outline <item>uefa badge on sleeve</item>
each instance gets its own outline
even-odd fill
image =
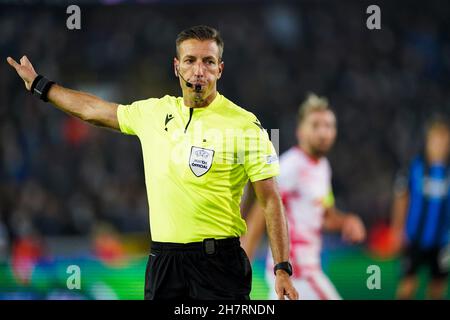
[[[214,150],[207,149],[198,147],[192,146],[189,161],[189,165],[191,170],[197,178],[203,175],[208,172],[211,167],[214,155]]]

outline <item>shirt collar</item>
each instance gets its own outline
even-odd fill
[[[221,103],[223,96],[217,91],[215,98],[213,100],[208,106],[199,108],[194,108],[195,112],[202,112],[206,110],[212,111],[218,107]],[[181,96],[181,103],[182,113],[185,114],[189,114],[189,109],[192,109],[189,107],[185,106],[183,98]]]

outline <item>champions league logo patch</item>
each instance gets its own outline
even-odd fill
[[[214,150],[207,149],[198,147],[192,146],[189,161],[189,165],[191,170],[195,176],[199,177],[203,175],[208,172],[211,167],[214,155]]]

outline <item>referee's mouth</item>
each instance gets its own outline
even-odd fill
[[[204,81],[192,81],[194,82],[190,82],[194,85],[198,85],[202,86],[202,87],[207,85],[208,84]]]
[[[203,92],[205,87],[206,87],[206,83],[198,82],[193,82],[192,84],[192,88],[191,88],[193,91],[198,93]]]

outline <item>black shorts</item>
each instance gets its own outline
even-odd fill
[[[244,250],[241,248],[239,238],[229,238],[231,239],[215,240],[211,239],[200,242],[184,244],[152,242],[151,251],[148,261],[146,271],[144,299],[148,300],[167,299],[194,300],[250,300],[252,273],[250,262]]]
[[[411,246],[406,247],[404,251],[402,265],[404,276],[412,276],[416,275],[420,267],[424,266],[429,268],[431,275],[432,279],[445,279],[448,275],[448,268],[441,263],[441,256],[443,252],[444,248],[438,248],[426,249],[426,250],[414,245],[409,245]]]

